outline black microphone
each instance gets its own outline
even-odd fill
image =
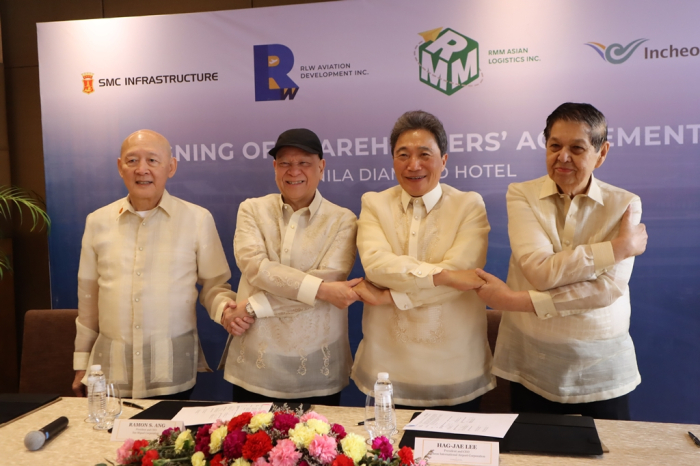
[[[38,431],[34,431],[30,432],[25,436],[24,443],[28,450],[33,451],[40,449],[45,443],[55,437],[64,430],[65,430],[68,425],[68,417],[62,416],[44,427]]]

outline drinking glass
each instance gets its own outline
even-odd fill
[[[95,411],[97,423],[93,428],[96,430],[107,430],[112,428],[115,420],[122,412],[122,404],[118,384],[111,382],[106,382],[106,388],[104,409],[99,409]]]

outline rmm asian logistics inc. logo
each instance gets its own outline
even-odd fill
[[[418,45],[415,50],[415,57],[419,65],[419,71],[420,81],[447,95],[451,95],[468,85],[479,85],[483,77],[479,64],[479,47],[478,42],[450,28],[437,28],[418,34],[423,38],[424,42]],[[474,82],[480,78],[479,82]]]
[[[254,65],[255,101],[265,101],[284,100],[286,99],[293,100],[299,90],[299,86],[288,76],[294,65],[294,56],[290,48],[280,44],[270,44],[266,45],[258,45],[254,46]]]
[[[87,72],[82,74],[83,90],[81,91],[87,94],[94,92],[93,79],[94,73]]]
[[[613,64],[621,64],[628,60],[640,45],[649,39],[637,39],[624,46],[618,43],[614,43],[606,47],[605,45],[597,42],[591,42],[584,44],[593,48],[606,62]]]

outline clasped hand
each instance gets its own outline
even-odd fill
[[[255,321],[255,317],[249,315],[245,309],[247,304],[247,300],[237,305],[237,302],[231,300],[226,303],[222,314],[221,323],[228,333],[234,336],[241,336],[246,332]]]

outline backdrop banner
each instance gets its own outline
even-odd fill
[[[214,217],[232,269],[234,290],[240,277],[231,249],[238,204],[245,199],[276,192],[269,150],[282,130],[306,126],[321,136],[327,165],[320,189],[325,198],[359,213],[361,194],[395,186],[388,136],[395,120],[406,110],[423,109],[442,119],[449,136],[449,159],[441,181],[462,190],[475,190],[484,196],[492,229],[486,269],[505,279],[509,255],[505,195],[508,184],[536,178],[546,173],[543,131],[547,115],[563,102],[590,102],[608,117],[611,148],[607,162],[596,173],[597,178],[641,195],[649,236],[648,251],[637,259],[631,284],[632,330],[643,382],[632,394],[633,419],[699,423],[700,349],[700,302],[697,282],[700,278],[700,96],[697,86],[700,63],[700,36],[696,33],[700,3],[690,0],[668,4],[651,0],[494,2],[485,0],[361,0],[218,12],[46,23],[38,24],[42,118],[48,207],[53,223],[50,244],[52,303],[55,308],[77,307],[77,272],[85,215],[127,194],[115,166],[122,140],[136,129],[149,128],[168,136],[180,168],[167,187],[172,194],[209,209]],[[227,334],[199,309],[199,329],[209,364],[218,363]],[[195,394],[203,398],[230,399],[230,385],[217,373],[199,381]],[[361,307],[355,304],[350,313],[352,347],[361,339]],[[358,259],[353,276],[363,275]]]

